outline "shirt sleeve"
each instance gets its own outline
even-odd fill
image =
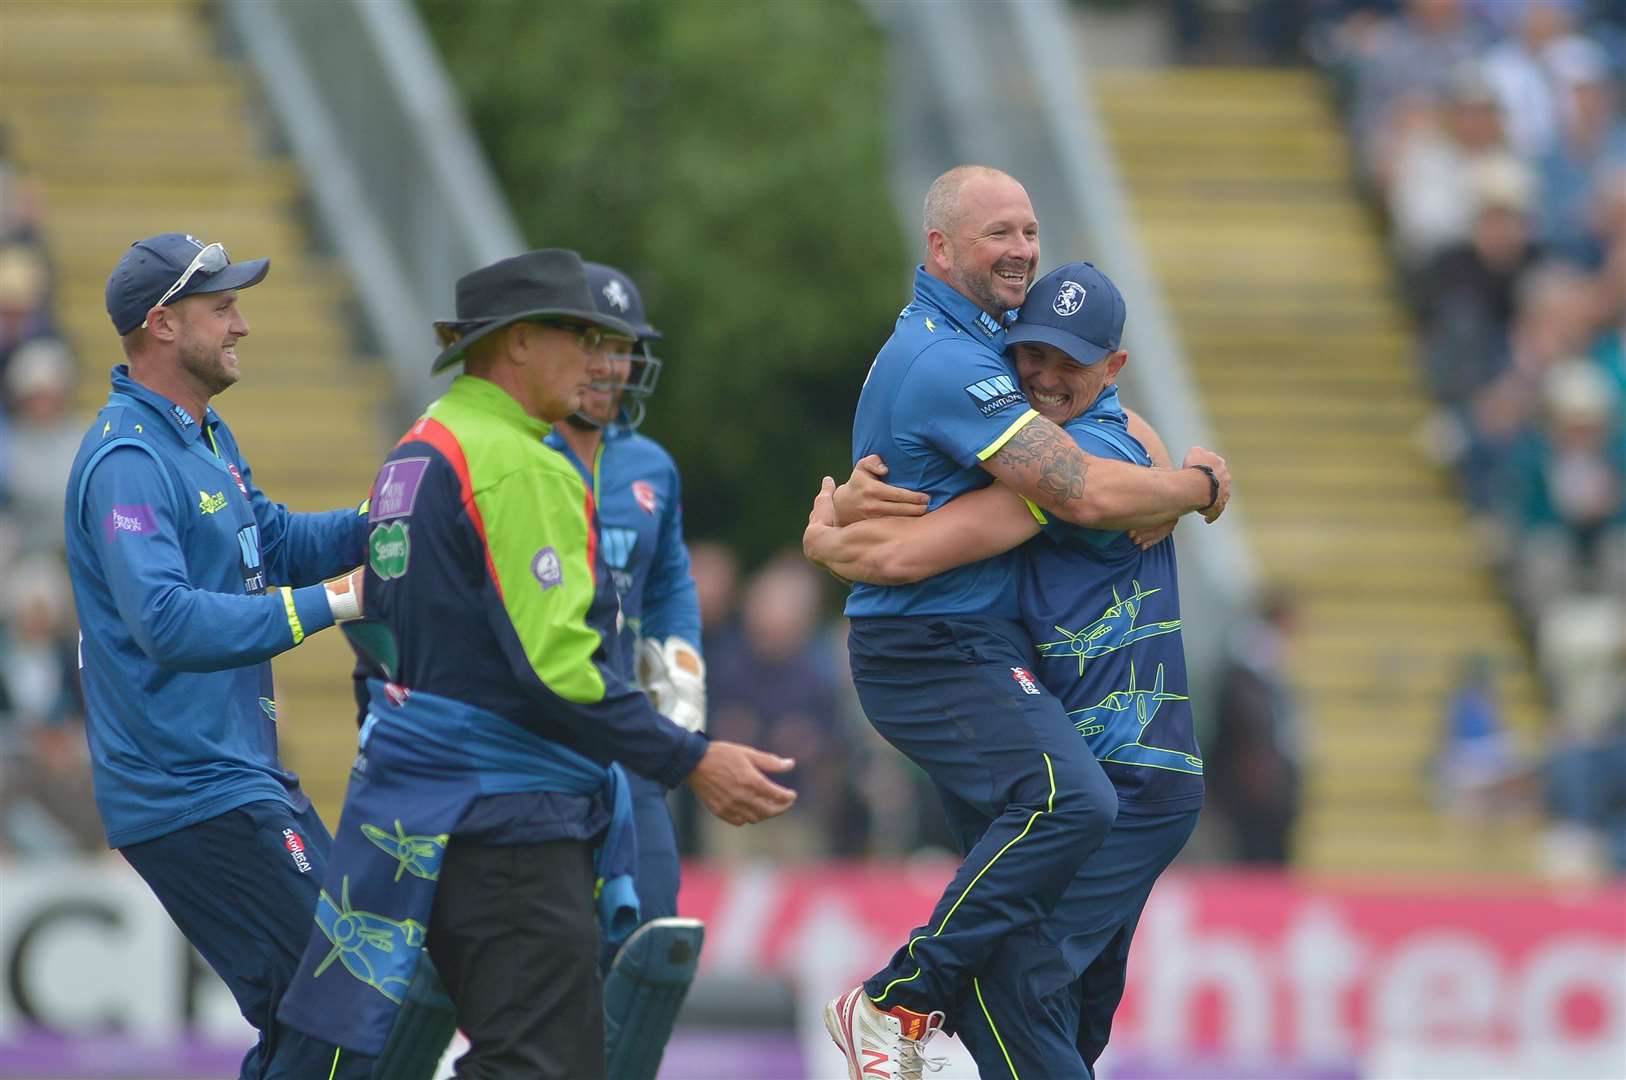
[[[916,358],[901,383],[899,393],[898,431],[936,449],[964,467],[977,465],[997,452],[1013,435],[1038,415],[1030,406],[1021,391],[1013,371],[998,357],[965,339],[950,338],[928,347]]]
[[[263,558],[271,581],[298,586],[310,586],[353,569],[364,560],[368,525],[365,511],[353,507],[313,513],[291,512],[285,504],[272,501],[255,483],[249,465],[238,455],[237,465],[260,533]]]
[[[115,448],[94,466],[85,484],[80,523],[97,557],[119,615],[138,646],[159,666],[188,671],[216,671],[259,663],[296,645],[305,637],[332,624],[332,615],[320,585],[250,596],[207,591],[192,585],[180,536],[181,522],[164,469],[149,452],[135,446]]]
[[[644,586],[643,621],[644,636],[659,639],[675,636],[691,644],[699,651],[702,631],[697,590],[692,576],[690,559],[683,534],[680,478],[674,465],[670,470],[670,496],[661,518],[653,564]]]
[[[487,610],[498,639],[506,643],[512,670],[537,699],[544,715],[565,726],[579,745],[603,759],[619,761],[634,771],[673,787],[682,780],[705,753],[705,741],[656,713],[645,695],[622,679],[610,657],[603,631],[591,622],[596,603],[613,626],[614,610],[602,607],[614,598],[599,595],[595,525],[589,513],[585,488],[572,476],[532,469],[514,472],[475,498],[496,589]]]
[[[1040,524],[1043,535],[1058,546],[1088,554],[1100,552],[1123,534],[1121,530],[1099,530],[1076,525],[1046,513],[1031,500],[1023,499],[1029,510]],[[1065,429],[1079,447],[1092,456],[1110,460],[1118,460],[1149,467],[1149,462],[1139,459],[1116,439],[1092,430],[1088,421],[1071,423]],[[1119,437],[1140,446],[1125,432],[1119,432]]]

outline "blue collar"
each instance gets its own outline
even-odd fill
[[[1003,321],[994,318],[950,285],[928,274],[923,265],[917,265],[914,282],[914,296],[916,302],[934,307],[969,333],[974,333],[997,350],[1003,348],[1003,336],[1009,317],[1008,312]]]
[[[134,399],[145,405],[158,415],[167,419],[175,432],[184,444],[196,443],[202,435],[202,428],[185,409],[132,378],[127,364],[118,364],[111,369],[111,383],[113,391]],[[206,406],[204,425],[212,428],[219,423],[220,419],[211,406]]]

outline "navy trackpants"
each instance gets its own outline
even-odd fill
[[[853,618],[849,638],[853,677],[863,708],[880,735],[926,771],[943,794],[952,825],[970,844],[962,864],[927,921],[864,988],[882,1009],[899,1004],[920,1011],[942,1010],[958,1018],[972,998],[972,979],[1009,936],[1045,918],[1112,826],[1118,808],[1115,790],[1058,702],[1034,677],[1030,639],[1015,621],[975,616]]]
[[[332,841],[314,808],[297,814],[282,802],[260,800],[158,838],[121,848],[121,853],[151,888],[177,926],[229,988],[244,1018],[260,1032],[259,1042],[247,1052],[239,1072],[242,1080],[359,1080],[371,1076],[372,1059],[311,1038],[276,1021],[276,1009],[295,972],[308,939]]]
[[[1124,989],[1129,948],[1138,920],[1156,879],[1180,851],[1196,826],[1198,810],[1146,818],[1121,814],[1102,846],[1085,862],[1059,902],[1044,920],[1008,936],[973,979],[971,1000],[955,1016],[957,1032],[975,1060],[982,1080],[1088,1080],[1105,1046]]]
[[[667,798],[667,789],[659,782],[628,772],[627,779],[632,801],[637,847],[637,863],[635,881],[642,921],[675,915],[681,870],[673,821]],[[605,943],[601,950],[601,969],[607,973],[620,946]]]

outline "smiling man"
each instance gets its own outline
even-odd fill
[[[279,762],[271,658],[339,620],[359,614],[355,576],[324,587],[323,579],[355,568],[363,559],[367,522],[355,508],[308,514],[291,513],[262,494],[231,432],[208,402],[239,380],[238,346],[250,328],[238,305],[239,291],[259,283],[269,271],[268,259],[232,263],[223,247],[171,232],[141,241],[128,248],[106,283],[106,306],[128,362],[112,368],[112,394],[89,428],[69,476],[65,501],[67,555],[81,628],[81,668],[96,799],[109,839],[151,887],[179,928],[224,981],[261,1038],[243,1060],[241,1076],[367,1076],[370,1063],[289,1029],[274,1021],[278,1002],[294,973],[318,893],[331,838],[294,776]]]
[[[1118,807],[1112,786],[1058,702],[1031,674],[1038,662],[1019,618],[1018,562],[1008,551],[996,550],[912,583],[856,584],[847,605],[852,672],[861,703],[876,730],[931,776],[962,839],[964,860],[928,919],[874,977],[826,1005],[825,1020],[853,1079],[919,1075],[922,1045],[940,1025],[964,1030],[972,1013],[988,1014],[977,975],[1008,939],[1038,924],[1054,907],[1080,866],[1108,834]],[[930,509],[998,482],[1060,520],[1097,529],[1156,525],[1193,510],[1212,520],[1224,509],[1230,483],[1222,458],[1203,452],[1182,470],[1157,470],[1089,455],[1063,430],[1030,406],[1005,355],[1007,317],[1025,298],[1039,259],[1039,225],[1022,184],[999,170],[973,165],[954,168],[933,182],[924,202],[925,262],[916,270],[914,294],[866,377],[854,421],[853,458],[880,455],[896,483],[923,493]],[[998,1058],[978,1061],[991,1076]]]
[[[921,517],[887,516],[837,528],[833,483],[827,480],[803,542],[810,557],[846,578],[897,585],[927,578],[1025,544],[1018,559],[1020,627],[1038,659],[1032,668],[1011,667],[1012,694],[1058,703],[1065,712],[1062,740],[1105,768],[1117,814],[1103,840],[1097,836],[1044,921],[1016,928],[988,952],[972,980],[972,1001],[949,1016],[986,1077],[1087,1078],[1105,1045],[1123,986],[1130,939],[1152,884],[1189,838],[1203,799],[1203,780],[1187,694],[1174,549],[1166,526],[1140,543],[1123,531],[1080,528],[1055,519],[1000,483],[968,493]],[[1006,337],[1027,401],[1092,455],[1147,470],[1166,455],[1153,433],[1120,408],[1115,382],[1128,356],[1120,347],[1126,305],[1113,283],[1088,263],[1071,263],[1037,281]],[[1004,749],[970,740],[960,747],[968,770],[982,765],[995,785],[1006,764],[991,754]],[[951,801],[949,818],[964,845],[981,835],[987,813]],[[994,715],[1009,725],[1008,706]]]

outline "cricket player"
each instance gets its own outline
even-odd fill
[[[825,1024],[846,1058],[851,1078],[918,1075],[924,1041],[949,1017],[962,1030],[981,993],[978,976],[1012,936],[1030,930],[1055,908],[1080,867],[1106,837],[1117,814],[1117,793],[1058,701],[1032,674],[1039,662],[1020,618],[1018,562],[1005,552],[905,585],[855,585],[847,605],[852,672],[862,705],[878,732],[931,776],[953,818],[985,823],[929,918],[873,977],[826,1005]],[[1096,529],[1158,525],[1191,510],[1218,517],[1228,496],[1229,478],[1222,458],[1195,450],[1182,470],[1157,470],[1092,455],[1029,405],[1004,354],[1007,314],[1021,306],[1035,275],[1039,251],[1038,223],[1023,187],[1005,172],[963,165],[935,180],[924,206],[925,262],[916,272],[914,297],[874,361],[861,393],[854,424],[853,458],[879,453],[897,484],[927,493],[931,508],[999,481],[1056,519]]]
[[[637,668],[626,672],[651,698],[657,710],[690,732],[705,731],[706,693],[699,606],[682,528],[681,483],[674,461],[660,444],[637,431],[663,366],[651,345],[663,335],[649,323],[640,291],[629,275],[606,265],[587,262],[587,278],[598,312],[631,325],[638,336],[626,351],[610,355],[609,379],[588,386],[580,409],[555,426],[544,440],[575,466],[595,501],[601,550],[621,604],[623,646]],[[636,881],[644,927],[620,949],[606,946],[605,1018],[609,1075],[613,1080],[652,1080],[698,962],[704,927],[695,919],[675,919],[680,872],[675,833],[664,785],[632,774],[628,778],[637,838],[638,866]]]
[[[998,484],[967,494],[920,518],[884,517],[836,528],[833,483],[827,481],[804,542],[811,558],[844,577],[905,583],[1020,545],[1020,618],[1038,656],[1039,684],[1060,699],[1076,738],[1099,760],[1117,795],[1118,816],[1102,845],[1085,861],[1045,920],[1006,938],[975,977],[975,1005],[956,1014],[958,1030],[986,1077],[1091,1078],[1122,994],[1130,941],[1150,889],[1193,831],[1205,792],[1186,683],[1174,546],[1167,529],[1145,547],[1125,532],[1082,528],[1058,521]],[[1149,468],[1166,455],[1153,433],[1132,421],[1119,403],[1115,381],[1128,356],[1120,347],[1125,306],[1115,285],[1091,264],[1067,264],[1037,281],[1006,339],[1028,400],[1092,454]],[[984,823],[973,813],[950,816],[963,841],[975,839]]]
[[[359,610],[356,575],[323,584],[362,563],[366,534],[365,507],[293,514],[264,495],[228,426],[208,403],[240,377],[238,349],[250,328],[236,301],[270,272],[268,259],[232,262],[222,245],[171,232],[136,242],[124,253],[106,283],[106,306],[128,362],[113,367],[109,399],[89,427],[68,478],[64,508],[67,557],[81,628],[81,668],[95,795],[109,841],[146,881],[178,927],[224,982],[259,1038],[242,1061],[241,1077],[367,1077],[372,1063],[278,1023],[275,1014],[307,936],[331,840],[309,799],[278,757],[277,712],[270,659]]]

